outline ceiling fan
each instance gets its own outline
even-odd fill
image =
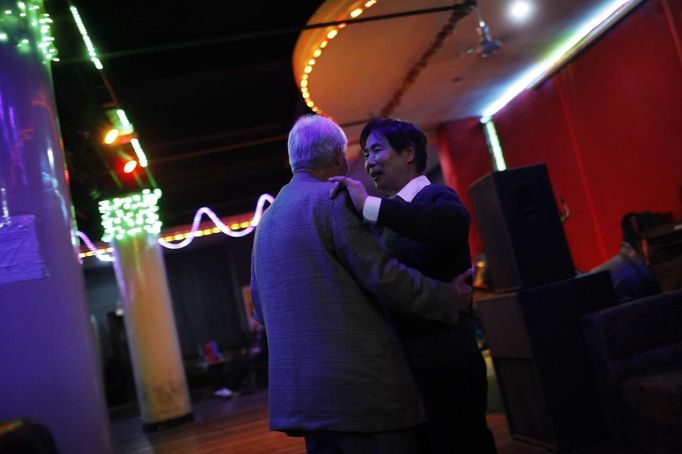
[[[502,45],[500,41],[492,37],[488,26],[481,16],[478,4],[477,2],[475,8],[478,21],[477,24],[477,30],[480,40],[478,45],[475,49],[476,54],[483,58],[486,58],[494,54]]]

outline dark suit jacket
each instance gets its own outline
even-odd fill
[[[307,173],[297,172],[265,213],[256,230],[252,259],[252,292],[256,318],[264,323],[268,337],[269,357],[270,429],[278,430],[386,431],[414,426],[426,419],[422,402],[399,343],[386,318],[382,304],[398,312],[410,312],[428,318],[455,321],[457,317],[453,291],[448,285],[424,277],[398,263],[374,233],[355,212],[345,192],[331,200],[329,196],[330,183],[319,181]]]
[[[468,238],[470,217],[454,190],[442,184],[431,184],[420,191],[410,204],[399,198],[383,199],[376,224],[385,227],[382,235],[388,247],[401,262],[420,271],[429,277],[448,282],[471,266]],[[393,318],[396,329],[403,344],[411,367],[425,367],[453,361],[478,351],[475,336],[475,325],[472,317],[461,315],[458,326],[396,313]]]

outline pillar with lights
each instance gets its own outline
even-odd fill
[[[57,57],[50,31],[51,18],[44,12],[42,0],[0,1],[0,347],[0,421],[25,418],[48,429],[59,451],[65,453],[112,453],[113,449],[96,346],[89,318],[83,277],[77,254],[65,158],[58,126],[49,62]],[[27,439],[25,433],[13,442],[17,451],[25,452]],[[46,441],[34,439],[33,444]]]
[[[161,189],[145,189],[141,192],[100,202],[100,210],[105,233],[103,240],[113,244],[114,269],[122,297],[126,331],[130,351],[143,426],[146,431],[152,431],[193,420],[192,410],[182,360],[163,259],[158,241],[158,234],[161,228],[157,202],[161,196]]]

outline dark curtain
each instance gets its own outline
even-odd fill
[[[233,265],[227,239],[199,248],[190,247],[175,251],[167,251],[164,255],[180,344],[183,356],[197,356],[202,345],[209,340],[216,340],[221,349],[234,348],[244,342],[243,317],[241,290],[235,288]]]

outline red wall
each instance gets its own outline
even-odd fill
[[[620,219],[628,211],[674,212],[676,219],[682,219],[682,84],[682,50],[680,43],[682,24],[682,1],[650,0],[642,4],[548,80],[535,89],[524,92],[493,117],[508,167],[514,167],[543,162],[547,165],[556,198],[564,197],[571,211],[571,216],[564,226],[575,264],[580,270],[588,270],[617,253],[621,239]],[[445,124],[441,150],[444,174],[455,173],[473,158],[460,162],[463,151],[452,147],[480,149],[480,138],[464,144],[450,136],[459,132],[458,124],[469,124],[471,119]],[[449,182],[462,194],[462,186],[485,174],[479,163],[467,173],[467,181]],[[482,138],[482,128],[478,126],[477,133]],[[450,165],[454,170],[444,171]]]

